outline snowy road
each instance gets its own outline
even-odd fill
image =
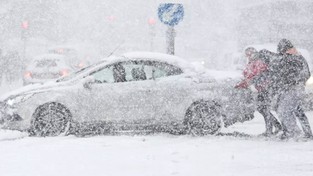
[[[270,176],[274,175],[291,176],[297,175],[306,176],[313,176],[313,141],[302,142],[290,141],[286,142],[256,138],[238,138],[227,136],[222,136],[218,137],[214,136],[199,137],[183,136],[175,136],[164,134],[149,136],[100,136],[85,138],[78,138],[74,136],[43,138],[28,137],[23,133],[1,130],[0,135],[0,175],[7,176],[56,176],[79,176],[83,175],[102,176],[155,176],[153,175],[164,176],[174,175],[183,176],[206,176],[210,175],[219,176],[250,176],[265,175]],[[239,124],[222,132],[231,132],[236,131],[251,134],[258,134],[264,131],[263,122],[259,114],[254,121],[243,124]],[[308,113],[312,124],[313,118],[313,112]]]

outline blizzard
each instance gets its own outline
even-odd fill
[[[8,98],[10,95],[34,90],[42,85],[22,86],[26,67],[32,59],[39,55],[65,48],[77,50],[84,64],[96,63],[112,55],[122,55],[129,52],[151,52],[166,53],[166,34],[167,26],[158,19],[157,9],[160,3],[182,3],[185,10],[185,17],[175,28],[175,55],[185,59],[199,71],[204,67],[210,69],[204,80],[213,78],[219,80],[226,77],[235,78],[242,76],[242,70],[246,61],[243,56],[244,47],[252,46],[259,50],[266,49],[276,52],[278,41],[282,38],[287,38],[293,41],[300,53],[306,58],[312,71],[313,65],[313,43],[312,0],[235,0],[174,0],[99,1],[93,0],[86,1],[66,0],[43,1],[39,0],[17,1],[1,0],[0,5],[0,74],[0,99]],[[253,120],[223,128],[215,135],[196,136],[191,134],[177,135],[164,133],[142,134],[131,134],[127,133],[79,136],[71,134],[54,137],[35,137],[25,132],[16,130],[0,129],[0,176],[198,176],[313,176],[313,140],[301,138],[282,140],[278,136],[266,137],[261,135],[265,130],[264,118],[256,111]],[[312,109],[306,113],[312,126],[313,122],[313,113]],[[307,90],[313,92],[312,80]],[[24,109],[31,109],[28,104]]]

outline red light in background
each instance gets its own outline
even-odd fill
[[[59,54],[63,54],[64,53],[64,49],[63,48],[59,48],[58,50],[57,48],[57,53]]]
[[[109,21],[112,22],[116,20],[116,17],[112,15],[111,14],[108,18]]]
[[[148,24],[151,25],[155,25],[156,24],[156,20],[153,18],[149,18],[148,20]]]
[[[84,62],[80,62],[78,65],[79,68],[83,68],[85,66]]]
[[[29,26],[28,21],[23,21],[22,24],[22,28],[24,29],[28,29]]]
[[[32,73],[30,71],[26,71],[24,74],[24,77],[27,78],[32,78]]]
[[[70,72],[66,69],[64,69],[60,71],[60,75],[63,76],[67,76],[69,73]]]

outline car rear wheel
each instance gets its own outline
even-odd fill
[[[201,136],[210,134],[214,134],[220,130],[222,125],[222,120],[220,110],[220,105],[219,105],[213,101],[198,101],[196,102],[195,102],[187,109],[184,122],[187,128],[187,133],[197,136]]]
[[[37,108],[32,116],[31,127],[29,131],[31,135],[36,136],[57,136],[64,133],[64,134],[68,131],[72,117],[72,115],[68,109],[63,105],[59,103],[53,102],[49,102],[51,103],[46,103],[37,107]]]

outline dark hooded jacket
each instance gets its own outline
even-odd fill
[[[289,90],[295,87],[296,86],[302,86],[304,87],[307,80],[309,79],[310,75],[309,67],[307,62],[303,56],[302,55],[298,55],[284,54],[281,59],[279,65],[279,73],[280,78],[279,79],[278,84],[280,84],[282,90],[285,91]]]
[[[294,88],[295,87],[299,86],[303,86],[304,87],[307,80],[309,79],[310,75],[309,67],[307,62],[303,56],[299,54],[290,54],[286,53],[288,50],[294,47],[290,41],[286,39],[283,39],[279,42],[277,50],[279,54],[278,55],[278,60],[275,65],[274,63],[274,68],[271,69],[274,76],[275,76],[274,81],[274,87],[280,91],[287,91]]]

